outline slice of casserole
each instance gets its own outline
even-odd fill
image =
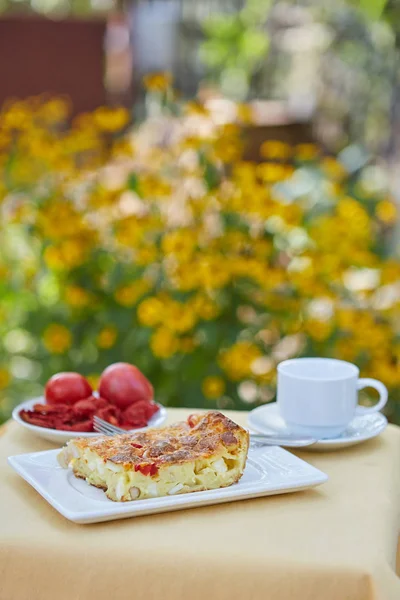
[[[110,500],[127,501],[227,487],[238,481],[242,475],[246,464],[249,442],[248,432],[219,412],[209,412],[204,415],[192,415],[187,422],[182,422],[160,429],[152,429],[142,432],[117,435],[113,437],[81,438],[69,441],[59,456],[59,462],[64,468],[71,467],[76,476],[85,479],[90,484],[103,489]]]

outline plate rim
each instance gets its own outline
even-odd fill
[[[378,411],[372,414],[378,415],[381,419],[381,425],[378,432],[370,433],[366,433],[357,438],[348,436],[344,438],[329,438],[318,440],[316,443],[309,447],[302,448],[302,450],[311,451],[315,449],[321,449],[331,447],[339,447],[351,445],[355,445],[376,437],[384,431],[388,425],[388,419],[382,412]],[[259,426],[254,423],[253,419],[253,415],[268,409],[277,409],[277,402],[275,401],[257,407],[250,411],[247,418],[249,427],[261,433],[263,433]],[[359,415],[357,418],[364,416]],[[270,427],[270,431],[274,428]]]
[[[167,496],[143,500],[138,510],[138,505],[134,502],[119,503],[113,502],[101,504],[98,508],[94,507],[74,510],[69,508],[59,501],[59,497],[51,493],[41,480],[37,478],[26,463],[29,458],[41,455],[54,455],[54,466],[41,465],[42,469],[57,469],[59,474],[55,476],[62,482],[58,494],[63,498],[64,486],[72,487],[68,482],[68,477],[71,471],[63,469],[57,464],[56,455],[61,449],[54,449],[9,456],[7,460],[14,471],[36,490],[48,503],[67,519],[76,523],[87,524],[132,517],[137,517],[171,511],[180,510],[271,495],[299,491],[312,488],[325,483],[328,479],[328,475],[304,460],[277,446],[266,446],[249,449],[249,461],[265,473],[267,467],[263,465],[257,465],[257,455],[264,454],[274,449],[279,453],[290,454],[290,460],[302,466],[307,472],[294,476],[292,482],[281,482],[269,488],[267,478],[263,477],[258,481],[246,486],[242,493],[235,493],[235,486],[173,496]],[[90,503],[90,497],[84,496],[85,500]],[[81,494],[76,488],[72,493]]]
[[[15,406],[12,411],[12,417],[15,422],[36,434],[42,437],[47,434],[59,438],[60,443],[66,436],[70,439],[82,437],[86,437],[88,438],[95,437],[102,434],[94,432],[79,432],[63,430],[59,430],[52,428],[46,428],[31,424],[23,421],[19,415],[20,410],[30,407],[39,402],[44,402],[44,396],[42,395],[24,401]],[[165,423],[167,416],[167,411],[165,406],[157,402],[156,402],[160,410],[150,419],[149,424],[145,427],[127,431],[127,433],[131,432],[137,432],[145,430],[152,427],[158,427]],[[157,416],[156,424],[150,422]]]

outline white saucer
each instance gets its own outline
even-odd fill
[[[61,445],[74,438],[87,437],[94,437],[99,435],[98,433],[88,432],[74,432],[42,427],[30,424],[22,420],[19,414],[22,409],[31,410],[35,404],[44,404],[46,399],[42,396],[23,402],[14,408],[12,415],[13,419],[22,426],[38,436],[44,439]],[[163,406],[158,403],[159,411],[152,416],[148,423],[147,427],[132,430],[136,432],[152,427],[160,427],[165,421],[167,417],[167,411]]]
[[[388,423],[386,417],[382,414],[378,412],[372,414],[355,417],[341,435],[335,438],[330,438],[321,440],[311,446],[301,449],[309,451],[322,451],[339,449],[355,445],[379,435],[386,427]],[[283,433],[288,434],[290,432],[280,414],[276,403],[271,403],[257,408],[250,412],[248,416],[248,424],[251,429],[258,432],[266,434],[277,433]]]

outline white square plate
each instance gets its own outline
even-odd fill
[[[324,483],[328,476],[280,447],[250,447],[247,465],[242,480],[228,488],[120,503],[109,500],[103,491],[87,484],[84,480],[76,478],[70,470],[65,470],[59,466],[56,459],[59,449],[13,456],[7,458],[13,469],[31,485],[62,515],[73,522],[85,524],[170,511],[276,494],[298,491]]]

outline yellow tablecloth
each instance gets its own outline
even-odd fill
[[[0,445],[0,600],[7,600],[143,600],[253,600],[372,600],[400,600],[400,579],[394,574],[399,530],[400,487],[400,429],[392,426],[379,438],[350,449],[329,453],[300,452],[300,456],[328,474],[330,478],[324,486],[308,491],[94,525],[76,525],[63,518],[6,464],[7,455],[48,449],[51,445],[34,437],[16,424],[9,423],[1,430]],[[169,419],[173,421],[184,417],[189,411],[170,410]],[[246,424],[246,413],[230,413],[241,424]]]

